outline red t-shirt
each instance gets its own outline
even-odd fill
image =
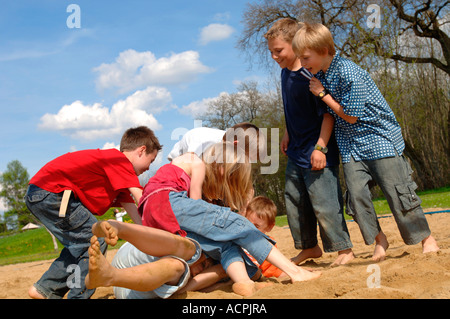
[[[90,210],[93,214],[102,215],[112,206],[120,206],[121,202],[135,203],[128,189],[131,187],[138,187],[142,189],[137,176],[131,163],[123,153],[116,149],[110,149],[104,150],[96,149],[73,152],[63,155],[47,163],[29,182],[35,185],[50,192],[59,193],[68,189],[72,190],[85,207]]]
[[[145,187],[140,201],[138,207],[138,211],[142,217],[142,225],[165,230],[178,235],[185,237],[187,232],[181,229],[171,206],[169,199],[169,193],[172,191],[178,192],[185,191],[189,191],[190,185],[190,176],[181,168],[172,164],[166,164],[159,169],[154,176],[150,178]]]

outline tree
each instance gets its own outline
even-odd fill
[[[209,126],[224,130],[238,123],[247,122],[252,123],[260,114],[261,108],[264,103],[265,96],[259,91],[257,82],[253,81],[249,81],[247,82],[242,82],[238,87],[238,92],[230,94],[228,93],[222,93],[220,96],[209,103],[206,113],[201,117],[202,121],[206,122]]]
[[[418,1],[390,0],[389,1],[395,9],[396,15],[403,24],[400,35],[411,29],[416,37],[436,40],[439,44],[442,50],[443,60],[431,53],[428,57],[422,57],[418,55],[414,56],[407,56],[400,53],[393,52],[392,54],[386,54],[376,47],[378,55],[384,56],[394,60],[410,63],[430,63],[450,75],[450,39],[444,28],[448,27],[449,19],[449,7],[450,1],[435,1],[431,0],[419,2]]]
[[[9,210],[4,213],[5,225],[10,224],[17,225],[14,227],[20,229],[30,222],[39,223],[35,217],[29,212],[25,202],[25,197],[29,182],[29,175],[27,171],[18,160],[14,160],[7,164],[7,169],[0,177],[0,184],[1,186],[0,197],[3,197]],[[46,228],[45,228],[52,238],[55,251],[58,249],[57,241],[54,235]]]
[[[337,49],[345,56],[360,63],[367,58],[368,49],[378,56],[408,63],[430,63],[450,75],[450,39],[448,35],[448,27],[450,11],[449,1],[437,0],[418,1],[414,0],[307,0],[262,0],[248,4],[243,16],[244,29],[238,41],[238,46],[252,62],[254,57],[264,64],[268,63],[267,47],[263,35],[274,22],[281,18],[290,18],[305,22],[320,22],[329,28],[333,35]],[[397,40],[411,32],[420,38],[436,40],[441,50],[436,50],[430,55],[426,56],[418,55],[415,51],[405,50],[409,44]],[[374,13],[380,20],[379,27],[369,21]]]
[[[1,186],[0,197],[4,198],[5,204],[8,209],[5,213],[5,219],[12,221],[12,216],[17,216],[15,222],[20,227],[25,225],[33,220],[26,206],[24,199],[28,185],[29,179],[29,175],[27,171],[17,159],[7,164],[7,169],[0,177],[0,184]]]

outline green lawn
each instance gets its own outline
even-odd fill
[[[45,229],[41,228],[32,230],[24,231],[7,236],[0,237],[0,266],[10,264],[56,258],[63,246],[59,244],[59,250],[55,252],[53,249],[53,245],[51,237]],[[422,208],[450,208],[450,187],[435,190],[422,192],[418,193],[422,200]],[[381,215],[391,213],[385,199],[375,199],[374,204],[377,214]],[[276,226],[287,226],[287,220],[286,215],[277,217]],[[100,218],[107,219],[112,218],[112,213],[109,212]],[[118,248],[124,242],[120,241],[114,248]],[[351,218],[346,215],[347,220]]]
[[[435,208],[443,208],[450,209],[450,187],[443,188],[421,192],[418,192],[418,194],[422,200],[422,204],[421,204],[424,209]],[[376,211],[378,215],[390,214],[391,212],[386,200],[383,198],[373,199],[374,206]],[[276,225],[281,227],[288,225],[287,216],[283,215],[284,216],[278,216],[276,221]],[[352,219],[351,217],[344,213],[345,219]]]

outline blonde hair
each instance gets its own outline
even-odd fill
[[[251,174],[251,166],[244,152],[238,151],[237,146],[229,142],[220,142],[211,146],[203,153],[202,158],[206,165],[205,179],[202,186],[202,193],[205,200],[212,202],[219,199],[226,206],[236,211],[240,211],[245,207],[247,200],[247,196],[253,188]]]
[[[334,56],[336,52],[333,38],[331,33],[329,29],[325,26],[319,23],[315,23],[311,24],[305,23],[303,27],[296,33],[292,42],[292,46],[294,53],[298,56],[302,54],[304,50],[309,49],[323,55],[327,50],[329,56]]]
[[[251,162],[258,160],[263,160],[267,154],[266,144],[267,145],[265,136],[256,125],[246,122],[242,122],[244,123],[239,123],[228,129],[225,133],[223,137],[223,141],[229,142],[233,142],[237,141],[240,148],[245,151],[245,153]]]
[[[296,33],[303,25],[302,23],[290,18],[284,18],[276,21],[264,36],[267,40],[276,38],[280,38],[286,42],[291,43]]]
[[[275,224],[275,220],[277,215],[277,208],[273,201],[266,197],[261,196],[257,196],[250,201],[246,209],[246,216],[249,216],[249,214],[254,213],[258,216],[257,217],[265,221],[270,225]]]

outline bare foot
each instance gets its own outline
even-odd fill
[[[335,267],[346,264],[347,263],[354,259],[355,257],[351,248],[341,251],[338,252],[338,257],[331,266],[331,267]]]
[[[314,271],[305,269],[301,267],[297,267],[297,273],[289,276],[291,280],[292,283],[300,281],[307,281],[319,278],[321,275],[322,274],[321,271]]]
[[[100,221],[95,223],[92,227],[92,232],[94,236],[100,237],[104,237],[106,243],[113,246],[117,244],[118,238],[118,229],[111,224],[110,222],[106,221]]]
[[[310,258],[318,258],[322,256],[322,252],[321,248],[317,245],[314,247],[309,249],[305,249],[300,252],[296,257],[291,258],[291,261],[295,264],[297,265],[306,260]]]
[[[260,282],[262,283],[251,281],[252,280],[248,281],[235,283],[232,286],[232,288],[233,292],[242,296],[247,297],[252,295],[264,287],[272,285],[274,283],[266,282]]]
[[[29,296],[34,299],[47,299],[42,295],[40,294],[34,286],[35,285],[31,286],[28,292]]]
[[[430,235],[422,241],[423,251],[423,253],[436,252],[439,250],[438,244],[437,243],[435,239]]]
[[[381,230],[380,233],[376,236],[375,241],[376,239],[376,244],[374,252],[372,259],[373,260],[377,262],[382,261],[385,259],[386,255],[386,250],[388,249],[389,245],[387,238],[384,233]]]
[[[113,272],[114,268],[110,265],[102,253],[101,254],[100,245],[96,236],[91,237],[91,245],[88,250],[89,256],[89,272],[86,277],[85,280],[86,287],[89,289],[93,289],[101,286],[103,287],[107,287],[111,285],[111,281],[113,277]]]

